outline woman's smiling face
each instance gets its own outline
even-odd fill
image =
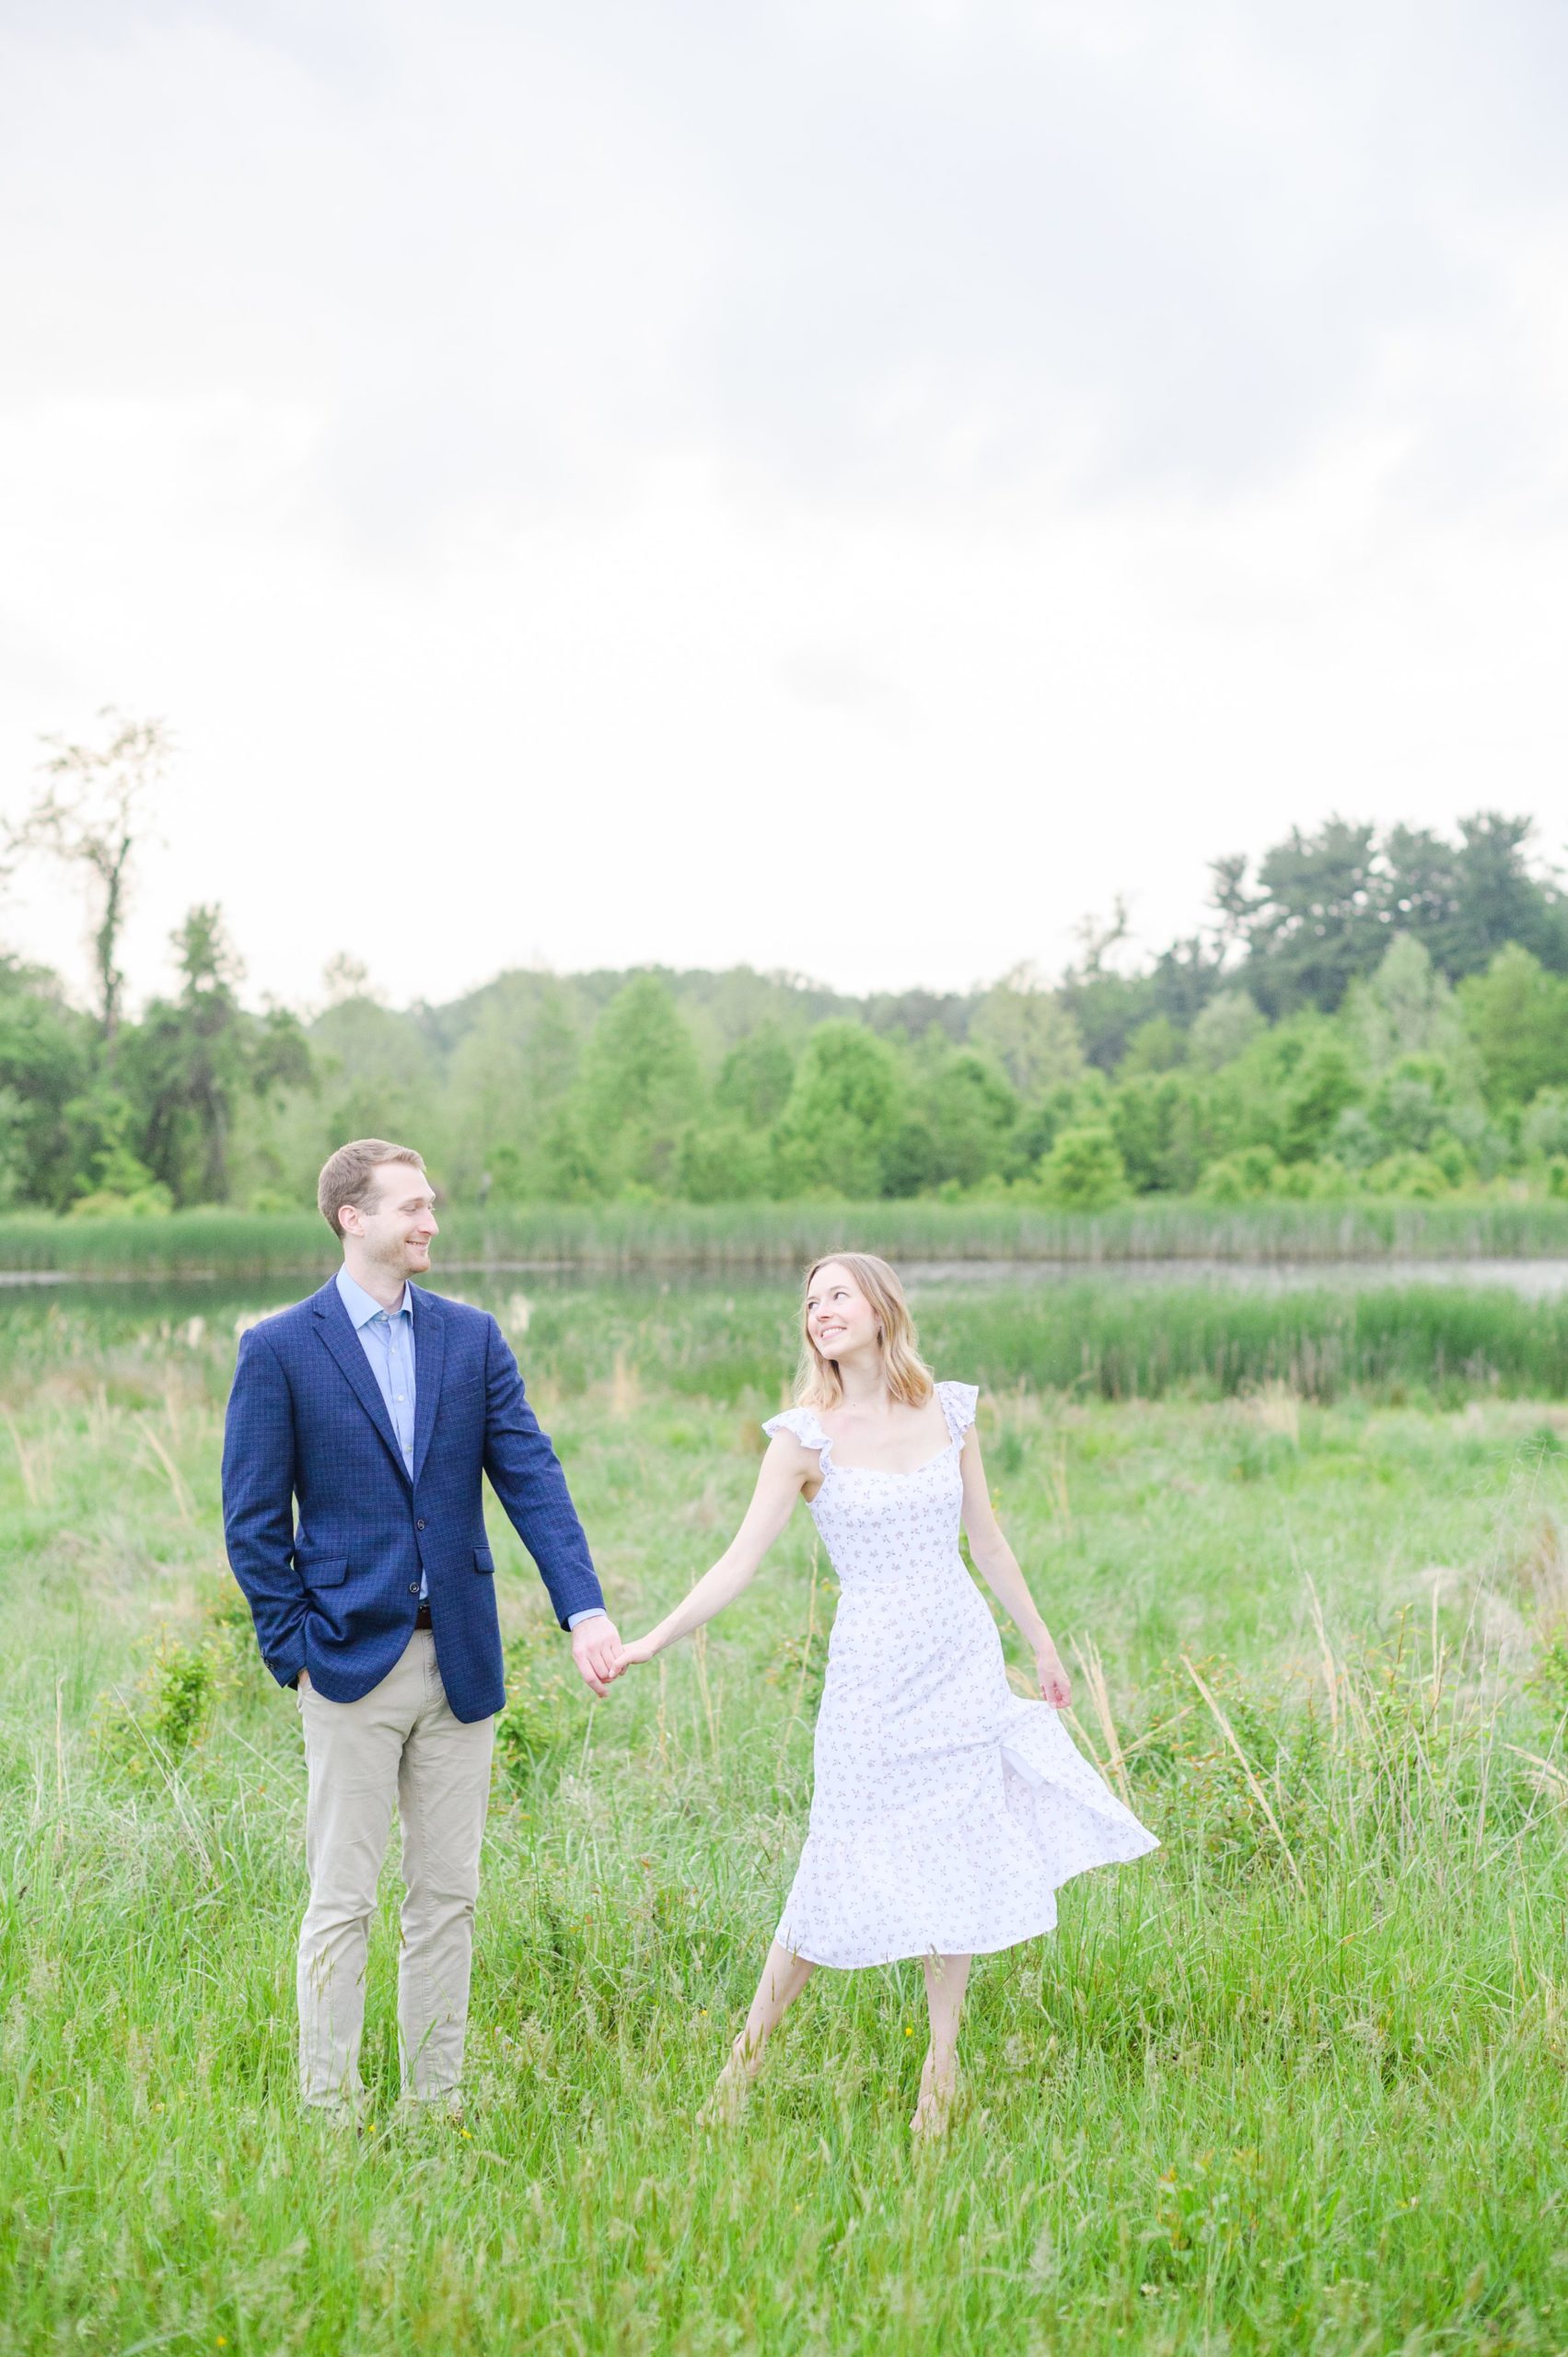
[[[809,1336],[822,1358],[836,1362],[878,1341],[877,1314],[846,1269],[837,1262],[826,1261],[814,1271],[807,1294],[807,1320]]]

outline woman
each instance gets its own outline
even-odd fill
[[[924,1966],[931,2033],[912,2131],[920,2138],[942,2133],[951,2115],[959,2014],[971,1956],[1009,1947],[1055,1925],[1054,1889],[1087,1867],[1136,1857],[1157,1845],[1074,1747],[1055,1715],[1071,1699],[1066,1673],[990,1504],[974,1422],[976,1387],[934,1380],[918,1354],[914,1331],[896,1272],[876,1257],[845,1251],[816,1263],[807,1278],[797,1405],[763,1426],[771,1439],[751,1504],[733,1544],[669,1615],[620,1653],[618,1667],[645,1662],[713,1618],[748,1585],[804,1493],[842,1586],[815,1738],[816,1783],[807,1841],[750,2010],[714,2092],[714,2110],[731,2117],[761,2069],[769,2037],[818,1964],[850,1969],[919,1956]],[[960,1519],[975,1564],[1033,1651],[1043,1702],[1025,1701],[1008,1688],[996,1627],[958,1552]]]

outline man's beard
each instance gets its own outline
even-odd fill
[[[406,1238],[400,1238],[384,1252],[377,1256],[377,1263],[389,1279],[403,1279],[428,1256],[429,1244],[416,1244]]]

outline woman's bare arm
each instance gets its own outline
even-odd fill
[[[645,1662],[711,1620],[748,1585],[784,1528],[805,1483],[819,1478],[819,1453],[807,1449],[790,1434],[774,1435],[761,1468],[754,1493],[736,1537],[709,1571],[693,1585],[685,1598],[645,1636],[621,1646],[619,1666]]]
[[[1060,1710],[1070,1703],[1070,1684],[1055,1646],[995,1515],[987,1486],[977,1430],[972,1424],[966,1433],[960,1457],[963,1489],[963,1521],[973,1563],[1034,1653],[1043,1698]]]

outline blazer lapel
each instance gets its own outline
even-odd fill
[[[444,1356],[444,1322],[437,1298],[412,1286],[410,1292],[418,1295],[413,1322],[416,1408],[413,1452],[413,1480],[416,1485],[423,1470],[439,1402]]]
[[[364,1348],[334,1283],[329,1283],[314,1299],[321,1337],[386,1446],[400,1478],[408,1482],[408,1472],[381,1394],[366,1357]],[[416,1384],[420,1369],[416,1359]]]

